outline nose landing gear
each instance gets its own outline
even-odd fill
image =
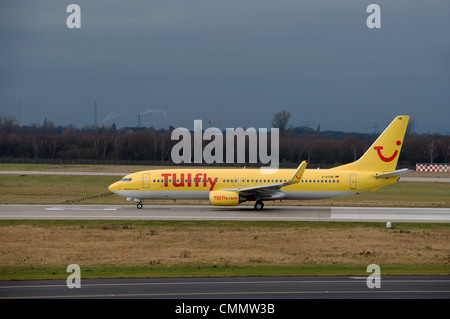
[[[138,209],[142,209],[143,205],[141,201],[141,199],[134,198],[128,197],[127,196],[126,200],[131,202],[135,202],[137,203],[137,207]]]

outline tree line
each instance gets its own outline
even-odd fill
[[[21,159],[32,161],[45,160],[51,161],[60,160],[89,160],[100,163],[106,161],[113,163],[123,161],[131,162],[171,164],[171,151],[173,146],[180,141],[171,139],[171,129],[165,130],[156,130],[152,128],[129,128],[117,129],[114,124],[110,126],[76,128],[72,126],[56,126],[51,122],[44,121],[41,125],[35,124],[31,126],[19,126],[15,118],[10,116],[1,116],[0,121],[0,159],[5,162]],[[330,131],[321,132],[320,127],[315,130],[305,127],[284,128],[280,130],[279,147],[279,158],[281,167],[294,167],[303,160],[307,160],[310,166],[329,167],[355,161],[362,155],[380,134],[372,134],[350,133]],[[414,167],[416,163],[449,163],[450,151],[450,136],[435,134],[414,134],[407,131],[399,161],[399,166]],[[210,141],[202,141],[204,146]],[[224,133],[223,145],[226,145]]]

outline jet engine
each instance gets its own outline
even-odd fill
[[[210,205],[215,206],[235,206],[239,205],[240,201],[240,197],[238,192],[228,191],[211,191],[209,195],[209,197]]]

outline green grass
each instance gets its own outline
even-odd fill
[[[367,265],[302,265],[280,266],[247,266],[243,267],[235,266],[195,266],[173,267],[158,266],[148,267],[110,267],[106,266],[102,267],[84,267],[80,264],[81,272],[81,278],[85,279],[100,278],[121,278],[176,277],[208,277],[251,276],[353,276],[361,275],[366,276],[370,275],[366,271]],[[0,280],[32,280],[65,279],[70,275],[64,267],[6,267],[0,266]],[[382,275],[449,275],[449,267],[445,265],[380,265]]]
[[[434,202],[436,206],[440,206],[440,204],[446,205],[446,207],[450,207],[450,183],[436,182],[401,182],[381,188],[375,191],[368,192],[358,195],[352,197],[357,202],[370,200],[382,202],[407,202],[413,205],[422,202],[429,202],[432,207]]]
[[[0,204],[60,204],[75,203],[98,204],[109,203],[108,197],[117,197],[110,193],[107,187],[119,178],[112,176],[72,176],[50,175],[0,175]],[[119,197],[112,203],[124,203],[123,200],[118,201]],[[107,197],[98,197],[100,194]]]

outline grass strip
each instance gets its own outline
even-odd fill
[[[101,229],[105,230],[112,229],[124,229],[160,227],[178,228],[201,227],[206,228],[210,227],[242,229],[249,228],[308,228],[312,229],[317,228],[334,228],[339,229],[364,228],[385,228],[386,224],[382,222],[338,222],[316,221],[231,221],[185,220],[0,220],[0,227],[15,226],[23,225],[37,227],[71,227],[91,229]],[[450,223],[418,223],[398,222],[393,224],[392,230],[405,230],[426,230],[445,229],[450,230]]]
[[[203,277],[231,277],[254,276],[368,276],[370,273],[365,272],[368,265],[300,265],[278,266],[198,266],[176,267],[155,266],[153,267],[127,267],[113,266],[81,267],[81,279],[116,278],[162,278]],[[65,267],[42,267],[0,266],[0,281],[19,280],[33,280],[66,279],[71,274],[67,272]],[[391,265],[381,265],[381,276],[394,275],[447,275],[450,273],[448,265]]]

